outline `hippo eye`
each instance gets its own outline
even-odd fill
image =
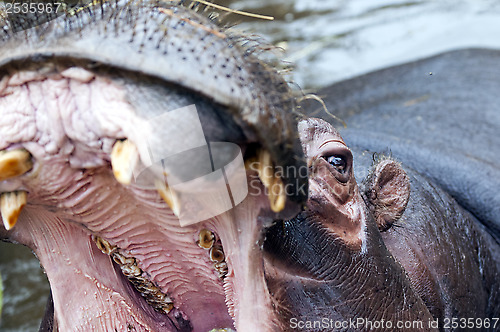
[[[339,155],[334,155],[326,157],[327,162],[336,169],[339,173],[344,174],[346,174],[345,173],[347,169],[347,162],[346,157]]]

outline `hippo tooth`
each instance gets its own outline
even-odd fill
[[[268,188],[273,184],[274,174],[274,167],[272,161],[271,154],[266,150],[260,150],[258,154],[258,158],[259,166],[258,171],[259,177],[266,188]]]
[[[269,189],[268,193],[268,197],[270,202],[271,210],[274,212],[278,212],[282,211],[285,207],[286,201],[286,194],[285,187],[280,177],[276,176],[272,185]]]
[[[111,256],[114,262],[120,266],[122,273],[147,302],[151,306],[158,312],[168,314],[173,308],[173,302],[171,298],[165,294],[160,289],[144,276],[143,270],[137,265],[138,263],[134,257],[128,257],[122,254],[117,246],[112,245],[106,240],[94,234],[92,237],[98,248],[106,254]]]
[[[27,193],[23,191],[4,193],[0,196],[0,201],[1,213],[4,225],[4,227],[8,230],[12,229],[18,221],[18,218],[23,208],[27,202]]]
[[[117,247],[112,245],[107,241],[98,236],[95,236],[94,234],[93,238],[94,242],[95,242],[97,247],[105,254],[108,255],[112,255],[117,249]]]
[[[215,269],[219,272],[219,278],[223,279],[224,278],[227,276],[228,272],[228,267],[226,262],[222,262],[214,264]]]
[[[121,267],[122,273],[127,277],[136,277],[141,276],[143,272],[142,271],[137,265],[124,265],[122,266]]]
[[[137,148],[133,143],[128,140],[121,141],[116,141],[112,148],[111,157],[111,163],[114,175],[117,181],[122,184],[127,185],[131,183],[133,175],[133,172],[136,166],[139,159],[139,156]]]
[[[31,158],[31,154],[24,149],[15,149],[17,150],[5,151],[0,152],[0,181],[2,181],[14,177],[22,175],[32,169],[33,165]]]
[[[167,303],[166,305],[162,306],[161,310],[162,310],[166,313],[168,314],[174,307],[173,303]]]
[[[215,246],[211,248],[209,252],[211,261],[215,263],[220,263],[224,261],[225,257],[224,253],[220,247]]]
[[[176,193],[165,184],[165,182],[161,181],[156,181],[155,184],[158,192],[162,198],[166,203],[172,211],[176,217],[179,217],[181,207],[179,198]]]
[[[120,254],[115,252],[112,257],[115,262],[116,263],[122,266],[123,265],[133,265],[136,263],[135,259],[130,257],[126,257]]]
[[[211,249],[215,241],[215,235],[210,231],[206,229],[204,229],[200,231],[199,235],[199,239],[197,243],[200,247],[204,249]]]
[[[271,154],[266,150],[261,150],[258,152],[257,171],[260,179],[263,184],[268,190],[268,196],[270,203],[272,211],[279,212],[283,210],[285,206],[286,200],[286,194],[284,186],[282,181],[279,175],[275,174],[275,169],[272,161]]]

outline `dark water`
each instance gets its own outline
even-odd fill
[[[19,331],[37,331],[42,316],[44,312],[45,306],[49,292],[49,287],[47,279],[43,273],[38,261],[29,249],[22,246],[6,243],[0,241],[0,272],[2,276],[4,289],[4,299],[2,317],[0,324],[0,331],[10,332]]]
[[[440,0],[403,1],[393,0],[250,0],[216,2],[238,9],[276,17],[270,22],[233,16],[231,21],[241,21],[240,29],[264,36],[270,42],[285,49],[284,60],[294,67],[293,78],[302,88],[311,89],[377,69],[432,55],[449,50],[466,47],[481,47],[500,48],[500,0],[474,0],[462,1]],[[0,272],[4,280],[4,306],[0,326],[0,331],[36,331],[43,312],[48,291],[47,281],[34,256],[26,248],[0,242]]]

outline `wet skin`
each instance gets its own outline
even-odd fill
[[[500,271],[500,247],[480,222],[456,203],[456,201],[422,175],[390,158],[379,156],[375,161],[369,152],[356,150],[350,151],[336,130],[324,120],[310,119],[299,122],[299,130],[310,169],[310,195],[306,210],[293,219],[275,225],[268,231],[265,243],[268,283],[276,302],[281,304],[284,319],[294,323],[319,321],[324,317],[343,322],[350,317],[361,317],[371,322],[383,320],[392,322],[394,328],[398,321],[421,321],[423,326],[414,325],[413,330],[434,330],[430,327],[444,328],[446,320],[455,317],[495,317],[500,307],[500,286],[498,278]],[[304,329],[309,331],[332,330],[332,325],[326,324]],[[365,175],[359,177],[359,188],[354,177],[353,154],[356,173]],[[272,273],[275,266],[283,267],[286,272]],[[427,319],[439,320],[439,326],[429,325]],[[365,330],[367,326],[361,325],[351,330]],[[300,279],[291,278],[298,275]]]
[[[86,23],[88,12],[54,21],[26,33],[2,35],[0,102],[1,149],[20,165],[3,162],[1,189],[7,207],[1,216],[10,230],[0,229],[0,238],[26,245],[38,255],[51,284],[53,301],[41,328],[47,330],[108,330],[208,331],[219,327],[244,331],[289,331],[291,319],[347,319],[356,317],[427,321],[459,314],[484,316],[498,311],[498,247],[475,220],[452,199],[420,175],[387,158],[371,166],[371,153],[351,153],[333,128],[317,122],[302,122],[297,133],[294,95],[282,78],[239,44],[245,40],[220,28],[199,14],[180,6],[136,1],[115,8],[110,4],[93,8],[92,24]],[[250,196],[231,211],[189,227],[179,227],[175,202],[164,190],[126,182],[130,159],[142,160],[146,152],[133,150],[144,138],[135,130],[153,115],[196,103],[208,141],[230,141],[239,145],[248,164],[247,177],[258,186],[249,186]],[[275,167],[303,168],[308,163],[310,190],[305,175],[275,175]],[[149,137],[161,150],[164,134],[177,126],[173,123]],[[290,185],[285,197],[266,188],[280,188]],[[308,208],[296,217],[309,192]],[[299,132],[305,149],[306,160],[299,143]],[[353,171],[362,174],[356,182]],[[125,151],[135,158],[127,159]]]
[[[400,161],[425,175],[441,187],[483,223],[495,238],[500,242],[500,193],[497,189],[500,184],[500,163],[497,157],[500,152],[500,146],[497,134],[500,130],[500,121],[496,92],[500,86],[499,77],[500,69],[498,61],[500,54],[498,50],[466,49],[446,53],[422,60],[378,71],[327,87],[318,92],[325,100],[326,106],[349,125],[345,128],[325,113],[315,112],[316,116],[334,122],[349,146],[380,153],[392,154]],[[317,105],[308,105],[311,111],[318,110]]]

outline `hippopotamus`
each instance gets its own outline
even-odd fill
[[[299,103],[303,98],[269,65],[250,50],[246,39],[180,2],[132,1],[99,1],[44,21],[10,18],[0,35],[0,193],[2,220],[0,239],[28,246],[39,259],[50,283],[51,295],[41,331],[181,331],[400,330],[401,326],[416,330],[452,329],[472,317],[474,326],[494,329],[499,310],[498,256],[498,163],[493,157],[500,148],[493,135],[500,122],[488,106],[495,94],[467,99],[455,71],[440,95],[418,93],[433,86],[428,82],[415,90],[386,78],[402,77],[413,85],[418,81],[401,73],[429,62],[393,69],[332,86],[320,92],[330,110],[346,121],[348,128],[337,131],[323,120],[301,119],[317,112],[314,106]],[[227,197],[228,209],[204,219],[199,216]],[[440,66],[425,71],[425,78],[438,78],[448,58],[434,59]],[[195,195],[198,189],[217,187],[221,178],[226,194]],[[475,69],[474,83],[495,75]],[[461,125],[455,130],[436,127],[452,120]],[[230,181],[241,181],[240,165],[244,170],[245,190]],[[221,169],[222,178],[202,177]],[[441,99],[453,90],[462,98]],[[191,170],[202,176],[185,181]]]
[[[292,329],[311,331],[354,330],[409,330],[421,331],[454,330],[465,327],[496,331],[497,326],[483,324],[498,316],[500,305],[500,247],[488,229],[446,192],[427,177],[387,155],[368,153],[366,149],[349,148],[335,128],[324,120],[310,118],[301,121],[298,126],[309,169],[309,197],[306,209],[294,218],[277,223],[268,229],[264,245],[266,258],[266,277],[275,301],[283,308],[282,316]],[[452,323],[455,317],[475,317],[480,319],[468,326],[466,319]]]
[[[381,70],[332,85],[319,91],[328,111],[324,111],[312,103],[304,106],[310,113],[336,124],[338,131],[324,121],[309,120],[300,125],[308,163],[312,165],[318,157],[328,158],[321,144],[332,141],[348,145],[350,152],[345,152],[340,167],[354,171],[364,207],[375,222],[377,230],[368,239],[381,238],[390,255],[404,270],[414,291],[423,302],[440,330],[462,330],[467,329],[498,330],[498,325],[481,325],[485,320],[479,319],[477,324],[466,325],[464,317],[487,317],[495,321],[499,311],[499,259],[500,220],[498,212],[500,175],[500,165],[496,157],[500,150],[497,134],[500,130],[500,123],[494,93],[499,86],[494,79],[500,70],[497,60],[500,54],[497,50],[470,49],[450,52],[425,59]],[[340,195],[326,195],[331,185],[323,186],[325,176],[318,176],[320,185],[311,186],[308,211],[302,212],[297,218],[287,222],[290,226],[287,233],[304,231],[299,220],[306,220],[313,224],[326,225],[335,232],[329,241],[342,239],[342,228],[335,230],[334,226],[340,218],[330,218],[334,206],[343,206],[334,199]],[[346,321],[345,317],[358,316],[359,303],[349,307],[349,295],[342,297],[336,293],[328,297],[330,302],[338,301],[349,314],[342,313],[337,321]],[[316,303],[304,308],[304,315],[311,317],[312,307],[322,307]],[[278,252],[286,250],[286,245],[275,243]],[[360,320],[360,330],[366,330],[365,320]],[[410,326],[406,326],[422,331],[422,326]],[[373,310],[368,316],[377,316],[377,311]],[[314,183],[315,175],[310,175],[310,182]],[[476,82],[489,82],[486,87]],[[325,331],[332,326],[327,322]],[[333,161],[339,163],[336,154]],[[341,243],[350,243],[345,238]]]

